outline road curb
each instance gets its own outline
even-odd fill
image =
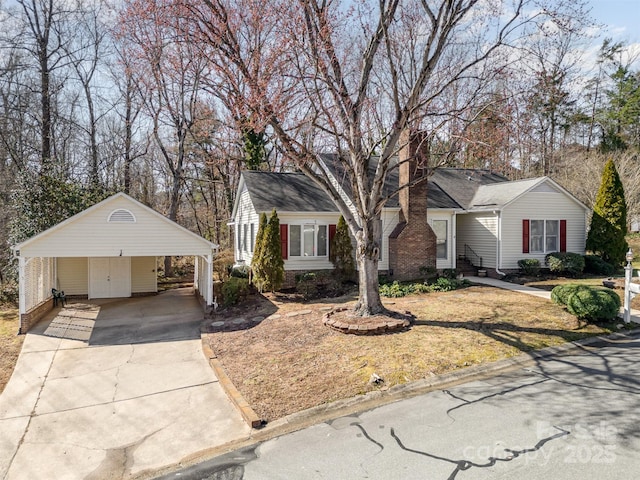
[[[255,412],[237,389],[226,373],[221,363],[217,358],[210,346],[203,342],[203,351],[208,360],[210,366],[214,372],[219,382],[229,399],[239,411],[244,421],[252,428],[259,428],[265,424],[263,420],[259,418]]]

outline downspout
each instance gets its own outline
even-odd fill
[[[507,275],[499,269],[501,265],[501,243],[502,233],[501,212],[499,211],[495,212],[497,219],[497,229],[496,252],[496,266],[495,270],[497,274],[503,277]]]

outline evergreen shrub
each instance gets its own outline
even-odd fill
[[[540,262],[538,259],[529,258],[525,259],[522,259],[517,262],[519,267],[521,271],[524,275],[538,275],[540,271]]]
[[[600,256],[596,255],[584,255],[585,263],[585,267],[584,272],[592,274],[597,275],[612,276],[615,272],[615,267],[609,263],[603,260]]]
[[[230,306],[235,305],[249,293],[249,280],[246,278],[231,277],[222,285],[223,303],[226,306]]]
[[[576,276],[582,273],[585,267],[585,260],[583,256],[579,254],[570,252],[554,252],[549,254],[545,257],[545,261],[549,267],[551,272],[572,276]]]
[[[620,297],[612,290],[601,287],[595,287],[577,284],[567,284],[555,287],[551,293],[551,298],[555,303],[566,306],[567,310],[572,314],[581,319],[591,321],[606,320],[606,321],[614,319],[618,314],[620,307]]]

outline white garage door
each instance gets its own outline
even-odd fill
[[[131,297],[131,261],[130,257],[100,257],[89,259],[89,298],[106,298]]]

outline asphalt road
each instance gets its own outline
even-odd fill
[[[635,479],[640,477],[640,339],[609,340],[598,346],[581,347],[565,354],[535,361],[528,367],[497,376],[422,395],[351,416],[342,417],[221,456],[163,478],[223,480],[294,479],[419,479],[423,480],[532,479]]]

